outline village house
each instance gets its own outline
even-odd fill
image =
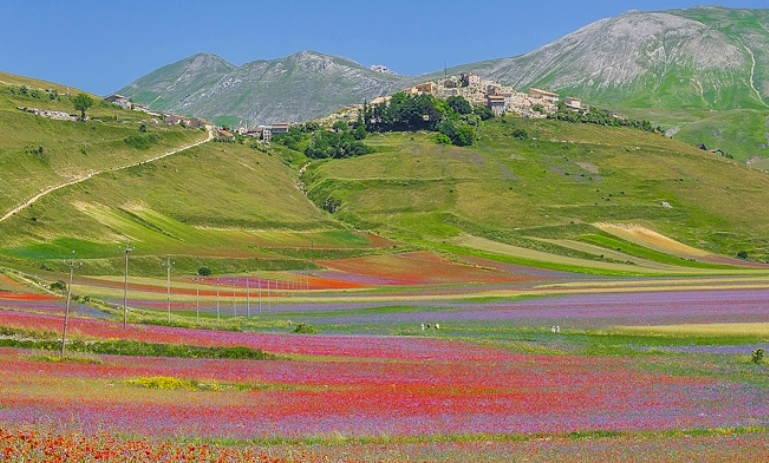
[[[480,87],[481,81],[480,76],[474,73],[463,73],[460,75],[462,82],[463,86],[468,87]]]
[[[564,99],[564,103],[567,108],[577,111],[581,111],[583,108],[580,99],[572,97],[565,97]]]
[[[217,129],[216,138],[217,140],[222,141],[233,141],[235,140],[235,136],[231,133],[228,131],[221,129]]]
[[[248,137],[257,138],[257,139],[261,139],[265,128],[264,126],[259,126],[261,127],[247,129],[247,130],[244,135]]]
[[[214,124],[203,119],[198,117],[192,117],[187,124],[187,126],[193,128],[198,129],[202,129],[211,130],[215,128]]]
[[[436,89],[436,87],[435,83],[431,82],[427,82],[416,85],[415,87],[414,87],[418,93],[424,93],[431,94],[435,93]]]
[[[490,110],[497,116],[501,116],[505,113],[506,109],[505,97],[501,95],[487,95],[487,105]]]
[[[375,105],[385,103],[390,101],[392,97],[388,95],[389,96],[382,96],[374,98],[370,103],[370,105]]]
[[[180,116],[173,115],[169,114],[165,114],[164,116],[163,114],[163,120],[166,124],[173,125],[180,124],[181,120]]]
[[[124,96],[116,94],[113,94],[105,98],[105,100],[111,103],[119,106],[125,109],[131,109],[132,104],[128,98]]]
[[[534,88],[529,89],[529,97],[535,99],[540,99],[545,102],[556,104],[559,100],[559,95],[555,93],[545,90]]]
[[[190,118],[184,116],[169,114],[167,114],[163,116],[164,118],[164,122],[169,125],[176,125],[184,123],[185,126],[189,126],[191,122]]]
[[[273,123],[271,126],[270,130],[272,134],[288,133],[289,124],[287,123]]]

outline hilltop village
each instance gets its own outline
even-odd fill
[[[527,118],[544,118],[557,111],[560,97],[557,93],[532,87],[528,93],[519,92],[512,88],[491,80],[484,80],[476,73],[463,73],[456,76],[448,76],[438,81],[428,81],[407,88],[401,91],[408,96],[415,96],[426,94],[442,99],[461,96],[473,106],[486,106],[496,117],[508,113],[514,113]],[[192,117],[155,111],[145,105],[131,101],[128,97],[116,93],[103,98],[105,101],[125,109],[143,112],[152,117],[149,122],[155,124],[163,123],[196,129],[215,130],[216,139],[229,140],[234,139],[235,134],[254,138],[266,143],[270,142],[273,134],[287,133],[290,126],[296,123],[283,122],[251,127],[247,125],[235,127],[219,126],[200,117]],[[338,120],[353,120],[364,106],[362,103],[344,107],[335,113],[321,120],[324,126]],[[62,120],[77,120],[77,116],[61,111],[19,107],[19,109],[44,117]],[[589,112],[590,108],[575,97],[567,97],[562,100],[566,108],[583,113]],[[388,95],[373,99],[369,104],[374,105],[386,103],[393,97]]]
[[[509,86],[505,86],[495,81],[484,80],[476,73],[463,73],[458,76],[450,76],[438,82],[425,82],[403,90],[408,95],[429,94],[442,99],[458,96],[464,97],[471,105],[485,105],[497,116],[512,112],[524,117],[543,118],[557,110],[557,104],[560,99],[559,95],[551,91],[533,88],[527,93],[518,92]],[[567,108],[579,111],[589,111],[589,107],[583,106],[578,98],[568,97],[563,100]],[[390,97],[382,97],[374,100],[370,104],[376,104],[385,101]]]
[[[511,87],[492,80],[485,80],[476,73],[463,73],[456,76],[448,76],[441,80],[424,82],[407,88],[401,91],[409,96],[416,96],[426,94],[442,99],[461,96],[472,106],[487,106],[495,116],[511,113],[528,118],[545,118],[557,111],[561,99],[559,95],[551,91],[535,88],[531,88],[528,93],[518,92]],[[358,112],[364,107],[363,103],[346,106],[329,116],[320,120],[325,125],[329,125],[338,120],[349,121],[356,119]],[[567,108],[580,113],[588,113],[590,109],[589,105],[584,105],[579,98],[571,97],[565,97],[562,102]],[[372,106],[387,103],[393,97],[389,95],[376,98],[367,103]]]

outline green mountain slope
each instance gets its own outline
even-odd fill
[[[148,105],[152,108],[161,111],[173,111],[185,106],[185,100],[196,92],[203,91],[214,85],[223,77],[237,68],[218,56],[206,53],[200,53],[175,63],[163,67],[133,82],[116,93],[131,97],[136,102]]]
[[[598,21],[528,54],[461,66],[451,71],[474,70],[486,76],[512,85],[517,88],[542,87],[581,97],[589,102],[617,107],[644,108],[712,108],[717,109],[766,108],[769,100],[769,87],[765,77],[769,62],[766,46],[769,41],[769,31],[766,26],[769,10],[733,10],[707,7],[657,12],[632,11],[619,16]]]

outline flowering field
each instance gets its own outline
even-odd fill
[[[765,347],[769,334],[763,335],[769,291],[760,285],[712,290],[693,281],[689,290],[674,290],[632,278],[614,282],[586,277],[575,279],[579,291],[563,294],[559,286],[569,284],[561,273],[510,268],[493,269],[466,266],[466,278],[488,278],[483,285],[490,288],[536,284],[551,285],[556,291],[533,298],[442,298],[462,288],[437,274],[425,277],[405,294],[420,296],[404,307],[386,307],[391,293],[375,290],[391,274],[385,266],[349,283],[371,285],[375,289],[349,297],[340,292],[293,298],[285,291],[269,313],[243,320],[243,282],[222,290],[221,310],[230,316],[233,286],[238,293],[239,331],[131,324],[123,330],[122,320],[77,303],[67,331],[71,338],[87,341],[131,340],[147,343],[210,347],[247,347],[278,355],[275,361],[107,355],[91,355],[58,362],[32,349],[0,346],[0,461],[378,461],[385,462],[438,461],[760,461],[769,459],[769,401],[764,400],[769,381],[766,366],[749,363],[749,351]],[[61,331],[63,299],[16,290],[0,292],[0,327],[27,337],[54,337]],[[751,327],[750,336],[729,332],[737,344],[710,345],[687,338],[655,341],[655,328],[612,330],[614,325],[649,326],[696,322]],[[431,272],[447,263],[435,255],[402,254],[404,272]],[[180,314],[194,306],[194,287],[188,284],[174,294],[173,310]],[[287,319],[313,323],[324,335],[291,334]],[[141,304],[162,311],[166,305],[150,283],[135,286],[153,295]],[[210,284],[201,284],[204,312],[212,312]],[[347,260],[363,268],[376,262],[376,257]],[[647,344],[626,344],[631,336],[649,336]],[[563,333],[550,333],[549,325],[559,325]],[[364,334],[396,332],[401,336]]]
[[[530,275],[517,275],[510,272],[502,272],[456,263],[427,252],[413,252],[409,253],[373,256],[322,262],[319,262],[333,272],[327,272],[328,278],[345,280],[372,285],[401,285],[416,286],[430,284],[519,283],[534,280]]]
[[[439,441],[402,441],[390,438],[364,441],[348,441],[339,439],[318,443],[220,445],[215,443],[184,442],[150,439],[120,439],[108,434],[86,435],[79,433],[44,433],[28,429],[0,429],[0,456],[6,461],[148,462],[169,461],[291,463],[302,462],[317,463],[330,461],[348,463],[360,461],[398,463],[436,461],[459,462],[579,462],[614,463],[624,461],[721,463],[727,461],[734,463],[753,463],[766,460],[769,453],[769,434],[762,432],[663,435],[623,435],[612,437],[590,437],[578,439],[539,436],[531,439],[488,437]]]
[[[65,445],[107,461],[117,461],[127,452],[139,452],[147,458],[182,460],[322,461],[330,455],[384,461],[417,461],[410,458],[492,461],[520,452],[530,461],[544,461],[561,447],[585,456],[586,447],[606,461],[624,446],[623,439],[642,449],[666,458],[665,438],[682,446],[678,457],[695,454],[690,441],[674,434],[680,430],[736,429],[724,435],[696,435],[697,445],[705,447],[723,442],[754,446],[769,424],[769,401],[758,400],[766,392],[764,383],[706,375],[681,374],[687,363],[669,372],[658,365],[675,365],[655,356],[528,355],[496,347],[425,337],[339,336],[224,332],[157,326],[130,326],[126,331],[114,321],[72,318],[71,334],[84,339],[130,338],[146,342],[214,346],[247,345],[283,356],[278,360],[238,360],[103,356],[93,362],[44,362],[30,350],[0,347],[0,451],[21,461],[24,455],[55,455]],[[61,326],[61,318],[45,314],[0,311],[0,326],[55,332]],[[219,386],[200,390],[140,387],[143,378],[167,378]],[[585,441],[568,438],[569,433],[620,432],[618,437]],[[296,439],[296,446],[253,446],[247,442],[271,442],[275,439]],[[223,440],[243,443],[233,446],[199,445]],[[730,454],[728,447],[715,453],[712,461]],[[753,455],[765,455],[766,447],[751,447]],[[527,436],[549,436],[547,441]],[[646,433],[663,433],[652,439]],[[382,440],[378,447],[369,440]]]

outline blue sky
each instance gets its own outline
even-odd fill
[[[572,0],[562,1],[466,0],[423,1],[415,0],[296,0],[205,2],[190,0],[182,2],[132,0],[67,1],[47,0],[0,0],[0,71],[29,76],[69,85],[102,95],[107,94],[158,68],[204,51],[218,55],[236,65],[259,59],[273,59],[306,49],[350,58],[365,65],[382,64],[401,74],[419,74],[442,69],[444,61],[448,66],[526,53],[599,19],[617,15],[632,9],[649,11],[693,6],[693,2],[673,0],[663,1]],[[767,8],[767,0],[720,1],[721,5],[738,8]]]

